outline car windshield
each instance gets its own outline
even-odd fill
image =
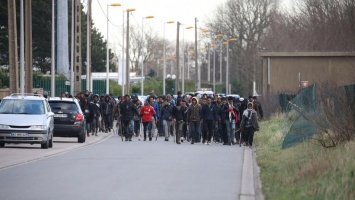
[[[0,114],[30,114],[37,115],[44,114],[44,108],[43,101],[39,100],[35,100],[15,99],[5,99],[1,101],[0,110]]]
[[[75,103],[76,102],[71,102],[55,101],[49,101],[50,106],[53,111],[55,112],[61,110],[68,110],[77,111],[78,109]]]

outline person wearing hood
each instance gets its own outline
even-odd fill
[[[140,115],[139,113],[132,102],[131,101],[129,95],[126,94],[125,97],[125,101],[120,104],[120,108],[122,123],[123,129],[124,131],[125,141],[132,141],[133,130],[134,126],[134,122],[133,117],[134,117],[134,113],[139,116]]]
[[[93,94],[92,97],[92,102],[91,100],[90,104],[93,109],[94,113],[94,117],[92,125],[92,135],[99,136],[97,135],[100,124],[100,114],[101,116],[100,110],[100,106],[98,100],[98,96],[97,94]]]
[[[112,103],[111,98],[107,93],[105,96],[105,103],[103,103],[103,107],[102,109],[105,121],[105,132],[111,132],[112,126],[112,114],[114,106],[113,101]]]
[[[198,101],[196,97],[193,97],[192,99],[192,103],[189,107],[187,114],[187,123],[190,127],[191,140],[191,144],[193,144],[199,140],[200,125],[201,115],[201,106],[196,102]]]
[[[250,146],[250,148],[252,148],[254,133],[255,131],[259,131],[259,127],[257,113],[253,108],[253,103],[251,102],[249,102],[247,106],[247,108],[243,113],[241,122],[240,127],[240,131],[244,132],[243,136],[245,143],[246,146]]]
[[[90,137],[91,129],[92,125],[91,127],[94,117],[94,111],[91,105],[90,104],[89,98],[84,98],[84,99],[81,105],[81,109],[84,113],[85,118],[86,122],[86,125],[87,137]]]

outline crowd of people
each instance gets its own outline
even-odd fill
[[[154,137],[164,137],[167,142],[171,137],[178,145],[186,141],[192,144],[201,142],[209,146],[213,142],[225,145],[241,144],[252,147],[253,143],[254,132],[259,130],[258,119],[263,118],[263,113],[261,105],[255,96],[249,96],[249,99],[217,96],[209,96],[205,94],[201,96],[182,96],[179,91],[176,98],[169,94],[165,96],[158,96],[151,94],[143,103],[135,96],[119,96],[117,101],[111,94],[100,95],[85,91],[76,95],[82,110],[84,112],[87,126],[87,136],[93,135],[97,136],[98,132],[111,132],[114,127],[118,134],[127,141],[132,141],[133,137],[141,137],[143,134],[143,141],[152,141]],[[62,97],[72,97],[66,93],[62,93]]]

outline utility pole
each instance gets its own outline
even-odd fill
[[[198,66],[198,57],[197,42],[197,23],[198,21],[196,17],[195,20],[195,64],[196,82],[197,80],[195,88],[196,92],[200,87],[199,73]]]
[[[25,88],[25,92],[28,93],[32,93],[33,85],[33,78],[32,59],[32,11],[31,7],[32,3],[32,0],[26,0],[25,5],[25,16],[26,14],[25,21],[25,36],[26,34],[25,41]]]
[[[82,91],[81,86],[81,74],[82,70],[81,55],[81,40],[82,36],[81,31],[81,0],[75,0],[75,30],[74,42],[75,40],[74,57],[73,55],[74,61],[74,93],[73,95],[78,93]]]
[[[16,0],[8,0],[8,18],[9,38],[9,75],[10,83],[9,85],[10,89],[10,93],[18,93],[19,84],[18,67],[18,61],[17,40],[17,35],[16,14]]]
[[[178,20],[177,25],[177,30],[176,47],[176,83],[175,87],[176,87],[175,93],[180,90],[179,86],[180,70],[180,64],[179,60],[180,62],[179,51],[180,51],[179,48],[179,33],[180,23]]]
[[[86,74],[86,89],[90,91],[92,91],[91,84],[91,0],[88,0],[87,5],[88,3],[87,12],[87,57]]]

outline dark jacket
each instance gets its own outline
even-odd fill
[[[87,103],[83,102],[81,105],[82,112],[84,113],[85,119],[87,123],[91,123],[92,122],[94,118],[94,114],[95,114],[93,109],[91,105],[89,104],[91,103]]]
[[[216,120],[216,110],[214,105],[212,104],[208,105],[208,104],[204,105],[203,104],[201,111],[201,115],[203,120]]]
[[[227,120],[229,120],[229,103],[226,103],[222,108],[221,113],[222,111],[222,115],[224,115],[224,119]],[[239,112],[238,108],[236,104],[231,105],[235,108],[233,108],[234,114],[231,114],[231,120],[236,120],[237,117],[239,121],[240,119],[238,117]]]
[[[125,101],[121,103],[120,108],[121,116],[122,120],[133,120],[134,114],[138,115],[138,116],[140,115],[136,108],[135,109],[135,105],[131,102],[129,101]]]
[[[172,106],[170,105],[164,105],[162,108],[161,112],[161,116],[162,120],[172,121],[171,120],[172,114]]]
[[[176,121],[183,121],[184,117],[184,108],[180,106],[174,106],[172,109],[172,118],[176,119]]]

